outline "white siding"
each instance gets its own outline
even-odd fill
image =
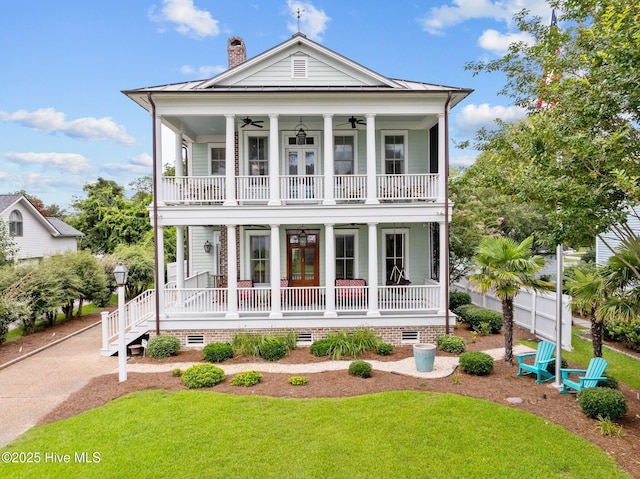
[[[604,265],[613,254],[610,250],[600,238],[596,236],[596,262],[599,264]],[[634,208],[635,214],[630,214],[627,218],[627,225],[638,235],[640,235],[640,221],[638,217],[640,214],[640,207]],[[616,248],[620,245],[620,242],[614,234],[610,233],[606,233],[602,235],[609,246]]]

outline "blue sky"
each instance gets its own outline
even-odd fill
[[[498,74],[475,76],[463,69],[466,62],[498,57],[510,42],[523,38],[510,21],[515,13],[525,7],[545,19],[551,15],[545,0],[437,0],[393,3],[370,1],[311,0],[218,1],[210,0],[112,0],[101,2],[85,0],[22,0],[3,3],[0,26],[0,194],[22,189],[48,203],[68,208],[75,197],[84,198],[83,185],[102,177],[126,186],[135,179],[151,173],[151,125],[146,112],[122,94],[123,90],[211,77],[227,68],[227,39],[234,34],[243,38],[250,58],[286,40],[297,31],[296,9],[304,10],[300,22],[300,32],[327,47],[385,76],[475,89],[474,93],[451,112],[451,138],[459,141],[471,138],[478,128],[491,125],[496,117],[508,120],[523,117],[523,112],[511,106],[508,98],[496,96],[504,81]],[[471,164],[477,153],[451,148],[451,164],[457,167]]]

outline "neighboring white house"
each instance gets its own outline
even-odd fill
[[[150,217],[159,230],[156,255],[163,258],[162,228],[176,226],[178,246],[187,241],[186,251],[178,247],[175,280],[157,291],[159,312],[146,323],[150,330],[180,337],[185,346],[229,339],[234,331],[295,331],[308,341],[319,339],[329,331],[367,326],[376,329],[387,342],[396,343],[432,340],[446,329],[448,302],[446,295],[448,276],[447,224],[452,206],[446,197],[448,165],[448,111],[472,92],[468,89],[387,78],[299,34],[247,61],[244,41],[238,37],[228,39],[229,69],[210,79],[129,90],[122,92],[151,114],[155,140],[154,157],[155,204]],[[175,177],[163,177],[162,125],[175,135]],[[165,284],[164,268],[160,261],[157,284]],[[136,315],[151,314],[139,304]]]
[[[603,266],[613,254],[609,247],[615,249],[619,247],[621,243],[620,238],[613,232],[613,230],[596,237],[596,263]],[[632,230],[635,234],[640,236],[640,207],[636,207],[627,217],[627,227]]]
[[[84,234],[57,218],[45,218],[23,195],[0,195],[0,216],[4,222],[18,249],[14,260],[19,261],[39,259],[70,251],[77,252],[77,240]]]

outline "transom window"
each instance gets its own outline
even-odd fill
[[[334,136],[334,169],[336,175],[353,175],[355,172],[355,166],[354,161],[355,157],[354,152],[354,136],[348,135],[350,136]]]
[[[9,232],[11,236],[22,237],[23,235],[23,219],[22,215],[19,211],[15,210],[10,213],[9,219]]]
[[[336,279],[354,279],[356,271],[356,237],[354,233],[341,234],[336,234],[335,238],[336,270]]]
[[[209,149],[210,157],[211,175],[218,176],[225,176],[226,164],[226,151],[225,147],[219,146],[211,146]]]
[[[249,175],[254,176],[264,176],[269,174],[268,165],[268,137],[259,137],[253,136],[248,138],[249,160]]]
[[[383,154],[384,162],[384,168],[385,174],[401,174],[405,173],[406,147],[406,136],[403,134],[384,134],[384,150]]]

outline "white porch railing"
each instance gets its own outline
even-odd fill
[[[439,310],[440,304],[439,297],[440,285],[396,285],[392,286],[382,286],[378,288],[379,311],[411,311],[434,310]]]
[[[336,201],[350,201],[365,200],[367,192],[366,185],[366,175],[336,175],[334,178],[334,197]]]
[[[175,177],[163,177],[161,182],[162,186],[163,200],[168,204],[192,203],[197,204],[222,203],[225,199],[225,176],[177,176]]]
[[[268,202],[270,195],[270,189],[269,176],[259,175],[254,176],[238,176],[236,179],[237,197],[238,201],[247,202]]]
[[[155,290],[147,290],[129,302],[125,306],[125,331],[130,332],[134,330],[139,326],[146,331],[146,329],[143,325],[154,315],[155,309]],[[119,334],[118,309],[112,312],[103,320],[102,329],[103,352],[108,351],[112,343],[118,339]]]
[[[282,200],[287,201],[321,201],[324,197],[324,177],[319,175],[288,175],[280,177],[280,195]]]
[[[410,174],[388,175],[377,175],[377,190],[378,198],[382,200],[435,200],[438,195],[438,174]]]

